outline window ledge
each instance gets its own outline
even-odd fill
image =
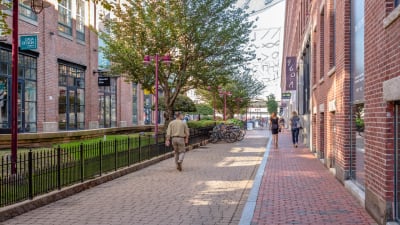
[[[35,26],[38,26],[38,21],[33,20],[24,16],[21,16],[20,14],[19,19],[21,20]]]
[[[319,84],[325,83],[324,82],[324,78],[322,78],[319,80]]]
[[[86,46],[86,42],[81,40],[79,40],[77,39],[76,41],[78,44]]]
[[[336,67],[334,66],[329,70],[327,75],[329,76],[327,77],[331,77],[334,73],[335,74],[336,71]]]
[[[59,31],[58,30],[58,35],[67,39],[71,40],[72,42],[73,38],[72,36]]]
[[[400,17],[400,6],[397,6],[383,21],[383,25],[385,29],[387,28],[395,21]]]

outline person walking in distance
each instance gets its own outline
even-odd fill
[[[175,115],[176,119],[170,122],[167,129],[166,140],[166,146],[168,146],[172,143],[175,155],[175,162],[177,166],[177,170],[182,171],[182,164],[184,157],[186,149],[185,144],[188,144],[189,138],[189,129],[186,123],[182,122],[184,118],[182,113],[180,112],[176,112]]]
[[[278,146],[278,141],[279,125],[279,120],[275,112],[273,112],[270,119],[270,127],[273,139],[273,143],[276,149]]]
[[[301,123],[300,117],[298,115],[296,111],[293,111],[292,113],[292,117],[290,119],[291,133],[292,131],[292,138],[293,146],[297,148],[298,146],[298,138],[300,129],[302,128]]]

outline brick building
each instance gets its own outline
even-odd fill
[[[400,134],[400,88],[400,17],[400,0],[297,0],[286,0],[286,12],[282,75],[282,91],[291,93],[291,99],[287,101],[286,111],[298,111],[302,118],[304,126],[302,138],[304,143],[309,146],[311,151],[333,172],[339,181],[346,185],[380,224],[390,221],[400,221],[400,162],[399,158]]]
[[[19,51],[19,97],[18,116],[19,132],[47,132],[129,126],[139,124],[151,124],[152,119],[151,110],[152,95],[143,92],[139,85],[125,82],[123,78],[116,76],[110,78],[110,86],[98,86],[98,77],[113,75],[106,72],[106,68],[109,63],[103,56],[99,47],[102,43],[90,27],[100,29],[102,25],[99,15],[110,13],[86,0],[50,0],[51,6],[37,15],[32,12],[29,6],[20,1],[19,10],[19,34],[37,35],[38,43],[37,49]],[[11,124],[11,98],[7,93],[11,93],[11,35],[3,36],[7,39],[0,43],[0,128],[9,128]],[[10,14],[8,21],[9,26],[12,26],[11,10],[3,7],[3,11]]]

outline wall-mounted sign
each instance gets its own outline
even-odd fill
[[[281,99],[291,99],[291,93],[287,92],[286,93],[282,93]]]
[[[286,89],[287,91],[296,90],[297,86],[296,69],[296,57],[290,56],[292,57],[286,57]]]
[[[98,86],[102,87],[103,86],[110,86],[110,77],[98,77]]]
[[[20,49],[23,50],[32,50],[37,49],[37,35],[23,35],[21,36],[20,37]]]

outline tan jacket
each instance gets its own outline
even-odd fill
[[[179,119],[174,119],[176,120],[171,121],[168,126],[167,131],[166,137],[167,139],[168,140],[173,137],[179,137],[188,138],[189,136],[189,129],[186,123]]]

